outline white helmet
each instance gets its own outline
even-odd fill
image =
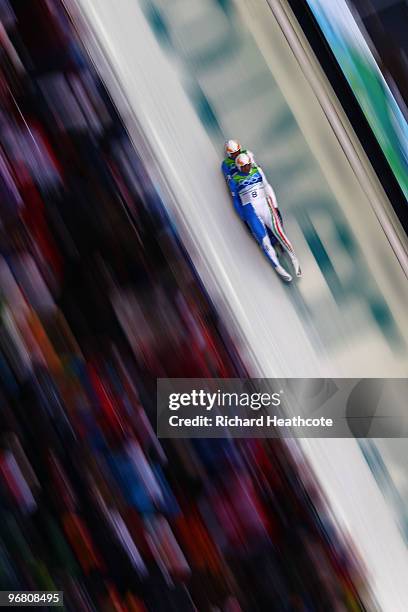
[[[225,154],[229,157],[233,158],[234,157],[240,152],[241,148],[241,146],[239,142],[235,140],[229,140],[225,142]]]
[[[237,165],[238,170],[243,170],[247,165],[248,167],[248,173],[252,165],[252,163],[251,158],[246,153],[242,153],[240,154],[239,154],[235,161],[236,167]]]

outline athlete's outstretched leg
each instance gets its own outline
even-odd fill
[[[244,206],[245,216],[245,220],[250,228],[255,238],[281,278],[288,282],[292,280],[291,276],[281,265],[279,261],[275,250],[272,245],[264,224],[262,220],[259,218],[251,204],[249,204]]]
[[[296,275],[299,277],[301,276],[301,270],[299,262],[295,254],[293,247],[291,243],[287,237],[284,231],[280,215],[278,211],[273,205],[268,202],[270,213],[265,221],[266,224],[269,228],[274,234],[284,250],[286,251],[291,260],[295,270]]]

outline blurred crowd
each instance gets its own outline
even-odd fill
[[[190,611],[257,612],[363,610],[368,595],[361,569],[344,537],[339,534],[311,474],[295,446],[280,440],[195,440],[159,441],[155,435],[155,394],[157,377],[237,377],[245,374],[242,363],[184,251],[140,159],[59,0],[0,0],[0,412],[0,589],[62,590],[67,611]]]

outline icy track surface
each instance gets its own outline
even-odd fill
[[[144,151],[152,173],[197,268],[217,306],[246,355],[248,366],[253,375],[293,377],[342,376],[368,377],[407,376],[408,366],[408,282],[374,211],[385,198],[372,176],[370,191],[354,171],[270,9],[265,0],[106,0],[77,0],[96,37],[88,45],[139,150]],[[304,448],[337,516],[348,529],[368,567],[372,585],[382,610],[397,612],[408,609],[408,554],[389,510],[374,481],[355,440],[306,440]],[[255,153],[276,192],[285,220],[286,228],[301,261],[304,277],[284,287],[234,213],[219,168],[224,138],[237,138]],[[284,3],[269,1],[276,9]]]
[[[407,281],[372,208],[271,13],[264,0],[237,3],[242,7],[257,5],[263,5],[271,34],[263,49],[264,56],[232,4],[224,1],[225,13],[215,0],[114,0],[80,0],[92,15],[115,71],[174,198],[174,213],[185,237],[196,250],[193,260],[206,279],[210,276],[220,295],[220,308],[229,308],[238,322],[246,346],[256,347],[256,359],[267,376],[365,375],[370,376],[405,376],[408,370],[408,342]],[[254,151],[276,191],[285,219],[286,228],[302,262],[303,280],[285,288],[234,213],[219,168],[224,137],[236,137]],[[257,44],[266,38],[262,31]]]

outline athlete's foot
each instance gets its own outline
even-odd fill
[[[277,265],[276,267],[275,265],[275,270],[280,277],[285,281],[288,282],[292,281],[292,277],[281,265]]]
[[[302,275],[302,273],[300,265],[298,259],[294,256],[291,258],[293,266],[295,270],[295,273],[297,277],[301,277]]]

